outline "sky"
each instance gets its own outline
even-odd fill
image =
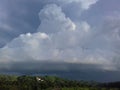
[[[43,74],[54,75],[76,79],[83,80],[107,81],[116,81],[120,80],[120,21],[120,0],[0,0],[0,73],[7,73],[30,74]]]

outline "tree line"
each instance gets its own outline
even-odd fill
[[[68,90],[70,90],[70,88],[74,88],[79,87],[84,88],[88,87],[87,88],[120,88],[120,82],[108,83],[100,83],[92,81],[91,82],[87,82],[82,80],[80,81],[74,80],[70,80],[61,78],[54,76],[29,76],[25,75],[21,76],[16,76],[4,75],[0,75],[0,90],[67,90],[67,88],[69,88]],[[83,90],[85,89],[80,89]],[[78,90],[80,90],[79,88]],[[86,89],[88,90],[90,89]],[[98,89],[94,89],[96,90]]]

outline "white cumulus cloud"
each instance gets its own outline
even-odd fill
[[[62,8],[62,7],[55,4],[51,4],[46,6],[40,11],[39,16],[41,23],[38,28],[36,33],[30,33],[22,34],[18,37],[14,39],[9,43],[7,45],[0,49],[0,55],[1,63],[7,63],[13,61],[22,61],[22,62],[31,60],[34,61],[45,61],[54,62],[52,61],[58,62],[77,63],[90,64],[94,64],[99,66],[99,68],[107,70],[117,70],[118,66],[116,62],[119,62],[117,57],[117,59],[115,63],[114,61],[114,57],[119,55],[114,51],[115,49],[114,45],[111,45],[112,42],[116,41],[114,42],[119,43],[119,39],[115,39],[119,37],[119,35],[116,37],[110,35],[116,34],[116,32],[110,31],[106,31],[109,33],[104,33],[105,30],[99,30],[102,32],[97,32],[96,29],[92,28],[86,21],[82,21],[76,22],[72,21],[70,17],[67,17]],[[62,1],[71,3],[74,2],[80,2],[82,6],[83,9],[87,9],[98,0],[72,0],[68,1],[62,0]],[[120,31],[120,30],[117,29],[116,31]]]

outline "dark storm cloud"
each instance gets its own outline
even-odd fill
[[[32,60],[28,62],[12,62],[8,64],[4,64],[0,65],[2,68],[0,69],[0,73],[14,73],[21,74],[34,75],[38,74],[43,75],[55,75],[66,78],[70,79],[71,77],[71,79],[82,80],[90,80],[88,81],[94,80],[102,82],[115,81],[116,81],[120,80],[120,76],[119,78],[120,72],[118,71],[103,71],[98,68],[100,66],[92,64],[91,65],[89,64],[71,63],[55,62],[49,62],[49,60],[46,62],[43,61],[43,62],[38,61],[34,62]]]

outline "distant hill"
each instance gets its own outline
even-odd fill
[[[120,90],[115,88],[120,88],[120,82],[116,82],[104,83],[100,83],[92,81],[89,82],[85,81],[70,80],[61,78],[54,76],[25,76],[27,75],[19,76],[4,75],[0,75],[0,90],[85,90],[83,89],[88,90],[107,90],[107,88],[112,88],[109,90]]]

